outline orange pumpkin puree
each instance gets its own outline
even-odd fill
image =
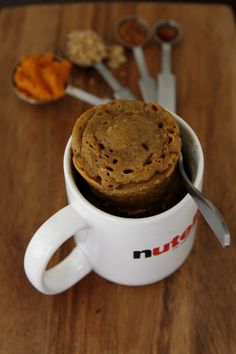
[[[39,100],[53,100],[64,96],[65,92],[65,88],[67,84],[71,68],[71,63],[67,60],[60,60],[56,59],[53,53],[49,53],[37,55],[27,56],[22,58],[17,67],[14,74],[14,82],[18,90],[23,94],[29,97]]]

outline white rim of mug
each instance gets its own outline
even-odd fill
[[[137,218],[124,217],[110,214],[98,208],[88,201],[79,190],[74,180],[71,168],[72,161],[71,160],[71,152],[72,154],[71,146],[71,142],[72,138],[70,137],[68,141],[66,146],[63,160],[63,164],[65,179],[66,182],[72,190],[74,194],[80,198],[88,208],[90,208],[96,214],[114,221],[122,221],[130,223],[144,223],[149,222],[152,220],[158,219],[160,220],[170,216],[178,211],[179,209],[184,207],[188,201],[192,198],[189,193],[175,205],[169,209],[161,213],[152,216]],[[180,125],[185,127],[194,139],[194,142],[197,148],[196,150],[198,153],[198,162],[197,171],[193,185],[196,187],[200,185],[204,170],[204,162],[203,151],[199,140],[196,134],[192,128],[181,118],[172,112],[177,121]]]

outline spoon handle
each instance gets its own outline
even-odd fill
[[[156,95],[156,83],[154,79],[151,76],[148,70],[145,59],[142,47],[138,46],[132,48],[133,50],[134,57],[140,74],[139,84],[142,95],[145,102],[157,102]]]
[[[119,82],[113,75],[106,67],[103,63],[99,62],[94,64],[95,69],[97,70],[110,87],[113,89],[115,98],[121,98],[131,100],[135,100],[136,98],[128,88],[121,85]]]
[[[223,247],[230,246],[230,234],[227,226],[222,215],[221,214],[214,204],[201,194],[201,192],[196,188],[193,185],[186,174],[183,164],[183,158],[181,153],[179,161],[179,167],[181,171],[181,174],[185,182],[185,186],[191,196],[198,207],[202,215],[215,234],[218,240]]]
[[[66,88],[65,93],[71,96],[82,100],[92,105],[97,105],[111,101],[111,99],[107,98],[100,98],[96,96],[78,88],[70,85],[69,84]]]
[[[162,106],[168,110],[172,112],[176,112],[176,79],[174,75],[170,73],[164,72],[157,75],[157,85],[158,89],[157,94],[157,102]]]
[[[176,111],[176,80],[175,76],[171,73],[171,45],[168,43],[163,43],[161,47],[162,49],[162,55],[161,72],[157,77],[157,88],[158,86],[157,95],[157,99],[159,104],[171,111],[174,112]]]
[[[170,44],[168,43],[163,43],[161,47],[162,52],[161,67],[161,71],[164,73],[171,73],[172,69],[171,68],[171,56],[172,48]]]
[[[136,46],[132,48],[135,60],[140,74],[140,77],[143,79],[149,78],[150,76],[145,59],[144,54],[141,46]]]

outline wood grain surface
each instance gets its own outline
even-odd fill
[[[6,8],[0,11],[0,68],[1,72],[0,105],[0,189],[1,193],[0,214],[0,354],[163,354],[236,354],[236,246],[235,242],[236,222],[236,165],[235,161],[236,151],[236,67],[235,63],[236,51],[234,18],[230,8],[219,5],[204,5],[137,3],[84,3],[61,5],[40,5]],[[170,18],[179,22],[183,30],[183,40],[173,49],[173,70],[177,78],[177,111],[194,129],[200,138],[205,156],[205,174],[204,191],[223,213],[231,231],[232,245],[226,249],[221,248],[204,221],[200,220],[195,245],[189,258],[179,270],[167,279],[153,285],[135,288],[116,285],[107,281],[92,273],[68,291],[56,296],[42,295],[33,288],[26,278],[23,268],[23,259],[26,246],[36,230],[48,217],[66,204],[62,165],[64,148],[76,119],[89,105],[68,96],[56,103],[38,107],[29,105],[21,101],[13,94],[10,83],[11,69],[20,56],[52,50],[62,55],[66,33],[77,28],[93,28],[109,42],[114,42],[112,28],[116,20],[126,14],[136,14],[142,16],[152,25],[160,18]],[[73,75],[75,84],[99,96],[111,96],[111,91],[99,75],[92,69],[75,68]],[[122,68],[113,73],[141,98],[137,83],[138,73],[131,53],[127,52],[128,60]],[[145,49],[145,55],[151,72],[154,77],[160,69],[160,49],[152,40]],[[67,254],[72,245],[66,243],[55,256],[56,262]]]

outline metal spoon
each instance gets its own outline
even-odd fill
[[[126,87],[121,85],[120,83],[107,68],[102,62],[103,61],[99,61],[90,65],[86,65],[76,60],[75,59],[70,53],[67,47],[68,40],[69,36],[72,32],[71,32],[67,35],[65,43],[65,54],[69,60],[73,63],[78,66],[85,67],[93,67],[96,69],[106,82],[112,89],[114,93],[113,94],[114,98],[121,98],[129,100],[135,100],[136,98],[134,94]],[[78,30],[74,31],[74,32],[78,32]]]
[[[176,81],[174,76],[170,72],[170,66],[171,44],[177,43],[181,36],[181,31],[179,26],[174,21],[170,20],[170,21],[165,20],[163,21],[159,21],[155,26],[155,34],[160,27],[166,24],[175,30],[176,36],[170,42],[163,42],[156,34],[156,38],[162,45],[163,50],[162,57],[162,67],[163,73],[158,76],[158,102],[170,111],[175,112],[176,110]],[[183,181],[187,190],[194,200],[204,218],[215,234],[217,238],[223,247],[230,245],[230,236],[229,231],[223,217],[218,210],[215,205],[211,202],[196,188],[188,177],[185,171],[183,157],[182,153],[180,153],[179,162],[179,170],[183,179]]]
[[[223,217],[215,205],[202,195],[202,193],[196,188],[194,186],[188,177],[184,169],[183,156],[181,152],[179,159],[179,169],[184,182],[185,186],[187,190],[194,200],[204,218],[215,234],[217,238],[223,247],[230,245],[230,234],[226,224]]]
[[[120,98],[130,100],[135,100],[137,99],[135,95],[126,87],[121,85],[119,82],[106,67],[102,62],[98,62],[93,65],[94,67],[100,74],[110,87],[113,89],[114,93],[114,98],[118,99]]]
[[[88,92],[73,86],[72,85],[68,83],[66,87],[65,88],[64,94],[66,95],[66,94],[78,99],[79,99],[92,105],[97,105],[111,101],[111,99],[109,98],[100,98]],[[49,103],[56,101],[64,97],[55,98],[57,99],[47,100],[43,100],[35,99],[35,98],[24,95],[17,87],[14,81],[14,73],[16,69],[17,65],[19,65],[19,63],[17,63],[14,67],[12,71],[11,80],[12,88],[16,95],[22,100],[28,103],[37,105]]]
[[[160,44],[162,50],[161,73],[157,77],[157,85],[158,89],[156,95],[157,100],[159,104],[173,112],[177,111],[176,110],[176,80],[175,76],[171,72],[171,51],[172,45],[176,44],[180,39],[182,35],[182,31],[179,24],[172,20],[159,20],[154,25],[153,32],[153,36],[154,40]],[[161,31],[166,28],[169,32],[169,37],[167,31],[165,37]]]
[[[143,45],[145,45],[151,37],[151,32],[148,23],[142,18],[135,16],[129,15],[131,16],[126,16],[120,19],[115,25],[113,29],[115,38],[123,45],[128,48],[130,48],[133,52],[134,57],[140,74],[139,85],[143,98],[145,102],[157,102],[156,95],[156,82],[151,76],[148,70],[146,63],[142,46],[133,46],[124,41],[121,37],[119,33],[119,29],[123,23],[127,21],[134,20],[143,27],[144,27],[147,33],[147,36]]]

